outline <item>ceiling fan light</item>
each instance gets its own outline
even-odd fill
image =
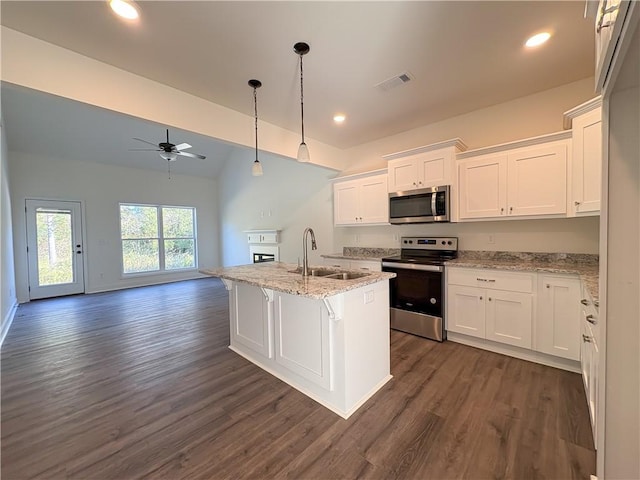
[[[258,160],[256,160],[253,162],[252,171],[252,175],[255,176],[262,176],[263,174],[263,170],[261,164]]]
[[[177,158],[177,153],[173,152],[160,152],[160,157],[168,161],[175,161]]]
[[[301,163],[306,163],[310,161],[310,157],[308,148],[306,144],[307,143],[302,142],[299,146],[297,156],[297,161]]]

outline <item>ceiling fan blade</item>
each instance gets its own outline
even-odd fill
[[[139,148],[141,149],[128,149],[128,151],[162,151],[157,149]]]
[[[184,150],[192,147],[190,144],[186,143],[182,143],[180,144],[175,146],[175,149],[178,150]]]
[[[135,136],[133,139],[147,144],[152,145],[156,147],[158,147],[158,144],[153,143],[139,138],[135,138]]]
[[[175,153],[181,156],[185,156],[193,158],[202,159],[206,159],[206,157],[202,155],[192,153],[188,152],[179,151]]]

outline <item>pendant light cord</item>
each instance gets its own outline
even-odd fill
[[[258,123],[257,102],[257,89],[258,88],[254,87],[254,107],[255,129],[255,161],[259,163],[258,156]]]
[[[301,125],[302,143],[306,143],[304,141],[304,106],[303,97],[304,99],[303,92],[303,56],[304,55],[300,54],[300,68],[301,100]]]

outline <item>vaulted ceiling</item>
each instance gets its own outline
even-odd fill
[[[111,13],[106,1],[4,1],[0,4],[2,25],[249,115],[253,114],[252,91],[246,81],[255,77],[264,83],[259,92],[260,120],[294,131],[299,131],[299,62],[292,45],[300,40],[309,43],[312,50],[304,57],[305,129],[307,136],[339,148],[347,148],[433,122],[593,76],[594,36],[591,21],[583,18],[583,2],[524,1],[504,2],[471,1],[303,2],[140,1],[141,16],[138,22],[124,22]],[[545,30],[553,34],[547,45],[530,51],[523,44],[530,35]],[[375,85],[406,71],[412,80],[386,91]],[[4,110],[9,134],[11,122],[24,99],[11,100]],[[128,121],[102,114],[97,123],[107,136],[110,122]],[[26,127],[39,123],[24,110],[19,121]],[[335,125],[331,117],[340,111],[348,117],[342,126]],[[45,101],[47,108],[72,108],[62,102]],[[156,126],[137,135],[160,136]],[[228,145],[216,145],[219,155],[227,154]],[[100,131],[85,134],[100,137]],[[93,123],[85,118],[83,122],[87,127]]]

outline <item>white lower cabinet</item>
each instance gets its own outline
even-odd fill
[[[486,290],[486,338],[498,342],[525,348],[531,348],[533,311],[532,295],[518,292]]]
[[[447,295],[446,316],[447,330],[483,339],[524,348],[532,348],[533,295],[535,286],[535,274],[484,269],[450,268],[447,271]]]
[[[447,330],[476,337],[526,348],[531,348],[531,327],[533,314],[531,294],[503,291],[458,285],[449,285],[447,300]]]
[[[538,312],[536,324],[536,337],[535,350],[545,353],[577,361],[580,359],[580,297],[581,287],[580,280],[574,276],[563,276],[539,274],[538,297]]]
[[[275,293],[275,361],[300,376],[326,389],[332,390],[331,378],[331,353],[329,337],[329,318],[327,310],[321,302],[302,297]]]
[[[453,285],[449,284],[447,295],[447,330],[456,332],[480,338],[485,338],[486,311],[484,305],[485,291],[478,288],[459,285]]]
[[[526,359],[577,371],[580,358],[580,305],[581,283],[577,276],[544,273],[449,267],[447,271],[447,300],[445,314],[447,332],[454,332],[449,338]],[[496,344],[506,345],[501,351]]]
[[[583,297],[580,301],[581,307],[581,315],[580,326],[581,330],[580,347],[580,358],[581,368],[587,402],[589,410],[594,442],[597,446],[597,421],[598,403],[599,375],[598,371],[599,365],[599,339],[598,312],[589,294],[583,289]]]

